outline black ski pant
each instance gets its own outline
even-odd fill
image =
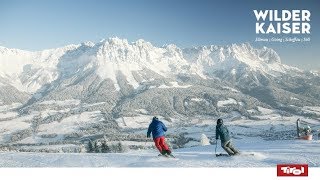
[[[234,155],[239,154],[239,152],[232,144],[230,139],[229,141],[222,143],[221,144],[222,148],[231,156]]]

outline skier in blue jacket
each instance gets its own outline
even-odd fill
[[[153,117],[151,124],[150,124],[148,129],[147,136],[149,139],[151,132],[152,134],[152,136],[155,143],[155,145],[159,151],[162,155],[171,155],[171,151],[167,145],[166,146],[164,134],[167,130],[166,126],[156,117]]]
[[[218,140],[220,136],[221,142],[221,144],[222,148],[231,156],[240,154],[239,153],[239,151],[232,145],[231,140],[228,129],[227,128],[223,123],[223,120],[219,118],[217,121],[216,132],[216,140]]]

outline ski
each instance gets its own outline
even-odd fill
[[[157,156],[161,157],[172,158],[176,158],[174,155],[170,154],[171,155],[166,154],[164,155],[160,154]]]
[[[221,154],[216,154],[216,157],[225,156],[225,157],[229,157],[231,155],[227,154],[219,153]]]
[[[224,156],[227,157],[233,157],[228,154],[220,153],[221,154],[216,154],[216,157]],[[236,156],[254,156],[254,154],[252,153],[248,153],[250,154],[243,154],[233,155]]]
[[[172,158],[177,158],[173,155],[172,154],[168,155],[168,156]]]

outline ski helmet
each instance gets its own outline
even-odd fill
[[[217,124],[223,124],[223,121],[220,117],[217,121]]]

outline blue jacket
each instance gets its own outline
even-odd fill
[[[222,124],[218,124],[216,127],[216,139],[219,139],[220,136],[221,142],[222,143],[224,143],[230,140],[231,139],[229,133],[229,132],[226,126]]]
[[[147,136],[150,136],[151,131],[152,133],[153,140],[154,139],[158,137],[164,136],[164,132],[168,131],[167,130],[166,126],[161,122],[162,121],[156,120],[154,119],[149,126],[147,134]]]

